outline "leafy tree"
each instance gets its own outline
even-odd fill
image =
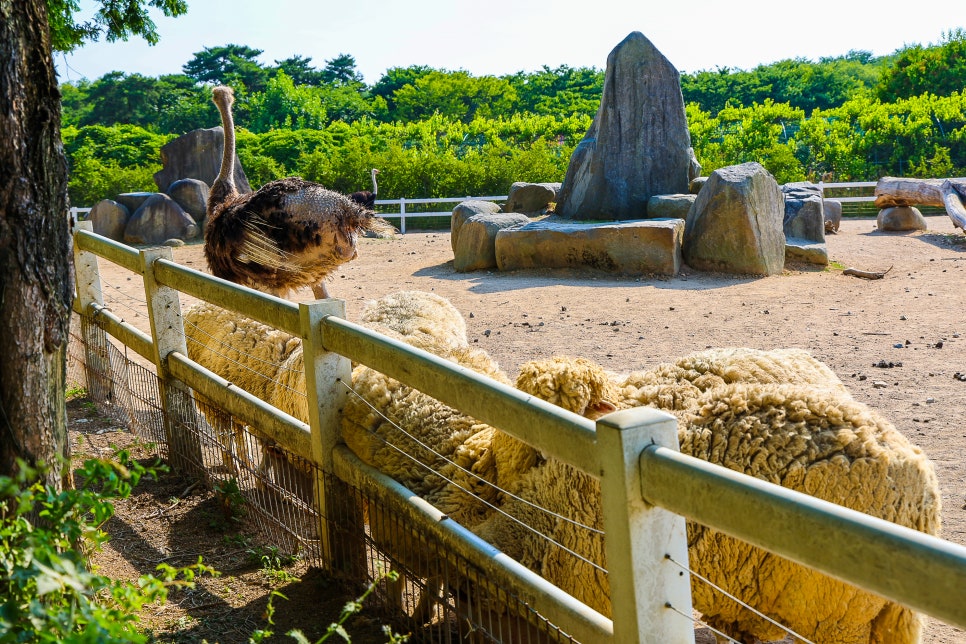
[[[396,108],[395,97],[395,92],[406,85],[412,85],[421,77],[435,71],[428,66],[414,65],[415,66],[389,68],[370,90],[371,96],[381,98],[385,101],[389,119],[394,118]]]
[[[491,76],[473,77],[466,71],[449,72],[433,71],[418,78],[415,83],[403,86],[394,93],[397,116],[405,120],[417,120],[427,117],[436,112],[449,118],[470,122],[476,117],[494,116],[507,113],[517,98],[516,89],[506,80]]]
[[[183,65],[182,70],[184,74],[199,82],[218,84],[229,84],[240,83],[250,92],[263,90],[272,74],[255,59],[264,52],[244,45],[229,44],[224,46],[206,47],[203,51],[195,53],[192,59]]]
[[[359,85],[363,84],[363,77],[361,73],[357,71],[355,58],[348,54],[343,53],[330,60],[327,60],[324,68],[322,72],[322,77],[325,82],[336,86]]]
[[[311,66],[311,57],[307,58],[297,55],[281,61],[277,60],[275,62],[279,71],[283,71],[296,85],[306,85],[317,86],[326,82],[323,72]]]
[[[91,21],[77,22],[74,15],[80,10],[79,0],[46,0],[47,12],[47,22],[50,28],[51,46],[54,51],[71,52],[87,40],[97,41],[102,34],[109,43],[121,40],[127,41],[130,36],[141,36],[151,44],[157,44],[159,37],[156,28],[147,11],[148,6],[160,9],[165,16],[174,17],[182,15],[187,12],[187,3],[183,0],[99,0],[100,7]]]
[[[880,99],[886,102],[917,96],[927,92],[939,96],[947,96],[954,92],[961,92],[966,86],[966,30],[958,28],[944,34],[939,45],[927,47],[916,45],[903,48],[897,52],[894,62],[883,74],[875,90]]]
[[[516,89],[518,97],[517,109],[536,114],[550,114],[564,116],[575,114],[595,114],[599,106],[603,87],[604,72],[593,68],[574,68],[564,65],[552,69],[544,65],[541,70],[533,73],[521,72],[504,78]]]
[[[317,128],[324,127],[326,120],[326,111],[320,99],[317,88],[306,86],[297,87],[289,76],[283,71],[278,71],[276,75],[268,84],[264,92],[253,94],[249,103],[250,109],[250,129],[255,132],[265,132],[278,128],[292,129]]]

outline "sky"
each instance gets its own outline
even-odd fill
[[[161,41],[153,47],[138,37],[126,42],[87,44],[71,54],[55,54],[60,81],[93,80],[111,71],[157,76],[181,72],[181,66],[205,48],[235,43],[264,50],[258,61],[266,65],[297,55],[310,58],[317,69],[342,53],[352,55],[367,84],[374,84],[388,68],[422,64],[436,69],[465,70],[476,76],[508,74],[564,65],[605,69],[607,54],[632,31],[641,31],[681,73],[722,68],[747,69],[789,58],[817,59],[859,49],[885,56],[908,44],[939,44],[943,34],[966,25],[961,0],[919,0],[915,3],[814,0],[802,3],[780,3],[773,0],[619,0],[533,2],[525,0],[344,0],[188,0],[188,13],[174,20],[151,10]],[[79,19],[91,18],[98,3],[93,0],[80,0]]]

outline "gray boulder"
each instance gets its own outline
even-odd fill
[[[162,193],[157,193],[144,202],[132,215],[124,231],[124,242],[136,244],[162,244],[173,238],[190,239],[199,235],[200,230],[195,220],[180,207],[173,199]]]
[[[116,241],[123,241],[123,236],[130,214],[128,208],[114,200],[104,199],[94,204],[88,218],[92,222],[93,232]]]
[[[828,256],[827,245],[823,242],[815,242],[810,240],[791,237],[786,237],[785,256],[786,263],[791,262],[799,262],[818,265],[827,266],[829,262]]]
[[[199,222],[205,219],[207,208],[207,201],[209,193],[209,185],[200,180],[187,178],[175,181],[167,188],[167,194],[186,212]]]
[[[494,202],[474,200],[470,200],[459,203],[453,210],[451,217],[451,245],[454,252],[456,252],[458,239],[461,227],[466,220],[475,215],[482,214],[491,214],[500,212],[500,206]]]
[[[504,208],[505,212],[528,213],[543,213],[549,204],[555,202],[561,183],[538,183],[516,182],[511,185]]]
[[[683,252],[685,262],[694,269],[744,274],[765,275],[780,274],[784,267],[785,237],[783,230],[784,202],[781,190],[772,175],[758,163],[751,162],[718,169],[712,173],[690,211],[685,226]]]
[[[536,268],[592,268],[610,272],[634,275],[651,274],[676,275],[681,268],[681,245],[685,222],[679,219],[659,220],[654,219],[595,224],[566,222],[554,218],[530,223],[522,227],[502,230],[497,233],[495,246],[497,266],[501,270]]]
[[[686,219],[688,211],[696,199],[696,195],[692,194],[678,194],[674,195],[657,195],[653,196],[648,200],[647,207],[647,218],[669,218]]]
[[[643,34],[634,31],[609,53],[600,107],[586,135],[574,151],[557,199],[556,212],[567,219],[618,220],[639,218],[645,215],[648,199],[655,194],[677,194],[687,192],[690,175],[694,170],[693,156],[678,71]]]
[[[788,184],[781,187],[784,197],[785,208],[783,226],[786,237],[798,238],[820,243],[825,243],[825,231],[824,202],[821,189],[814,184],[804,182]]]
[[[842,218],[842,205],[841,201],[834,199],[824,199],[823,209],[824,215],[824,225],[826,234],[832,234],[837,233],[840,227]]]
[[[699,194],[700,191],[707,181],[708,177],[703,176],[699,176],[694,178],[689,181],[688,192],[695,195]]]
[[[160,153],[163,169],[154,174],[154,179],[160,190],[164,190],[175,181],[188,178],[200,180],[210,186],[219,174],[223,155],[224,134],[221,126],[213,128],[193,130],[161,146]],[[237,189],[241,193],[251,192],[251,188],[236,153],[234,164],[234,178]]]
[[[115,201],[116,201],[125,207],[132,213],[136,211],[146,200],[157,193],[151,192],[132,192],[130,193],[123,193],[115,196]]]
[[[879,230],[892,232],[905,231],[928,230],[927,223],[920,211],[916,208],[912,206],[897,206],[883,209],[879,211],[877,218],[877,225]]]
[[[499,231],[523,226],[531,222],[527,215],[516,213],[490,213],[471,216],[461,226],[457,245],[454,251],[454,269],[458,272],[497,268],[495,240]]]

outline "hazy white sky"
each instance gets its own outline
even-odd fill
[[[372,84],[390,67],[419,64],[449,70],[463,69],[475,75],[498,75],[561,65],[604,67],[608,52],[632,31],[641,31],[680,71],[689,72],[727,67],[746,69],[788,58],[834,56],[856,49],[886,55],[907,44],[937,44],[944,33],[966,25],[962,1],[920,0],[914,3],[815,0],[790,4],[768,0],[673,0],[528,2],[524,0],[340,0],[188,0],[189,13],[175,20],[154,14],[162,42],[152,48],[138,38],[128,42],[87,44],[73,54],[55,56],[61,80],[94,79],[113,70],[152,76],[181,72],[181,66],[202,48],[236,43],[264,50],[259,62],[270,64],[297,54],[312,59],[316,68],[343,52],[353,55],[367,83]],[[82,16],[93,16],[94,0],[81,0]]]

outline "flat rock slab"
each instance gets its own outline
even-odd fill
[[[823,242],[816,242],[805,239],[786,236],[785,257],[785,262],[794,261],[824,266],[829,264],[827,244]]]
[[[645,274],[677,275],[682,263],[681,248],[684,230],[684,219],[650,219],[617,222],[567,223],[546,220],[531,223],[519,228],[498,231],[495,246],[497,266],[501,271],[532,268],[592,268],[610,272],[634,275]]]

